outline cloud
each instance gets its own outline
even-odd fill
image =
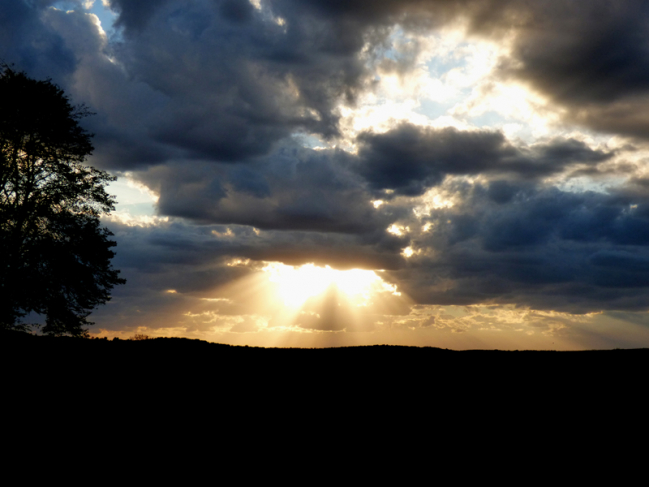
[[[109,4],[111,8],[119,13],[117,24],[124,27],[129,31],[135,31],[142,30],[153,16],[156,10],[168,3],[168,0],[144,0],[140,1],[118,0],[109,0]]]
[[[399,24],[411,32],[429,32],[444,25],[462,27],[468,34],[509,46],[503,53],[494,80],[522,82],[543,95],[551,104],[563,108],[559,116],[567,123],[575,123],[599,131],[624,134],[644,139],[649,135],[649,119],[646,114],[649,102],[648,79],[648,6],[643,2],[632,0],[614,2],[592,1],[541,0],[536,2],[522,0],[452,1],[391,1],[367,2],[362,0],[346,2],[328,2],[314,0],[302,3],[325,16],[349,19],[375,26]]]
[[[39,2],[31,5],[26,2],[6,2],[0,10],[0,59],[7,63],[15,63],[17,68],[28,71],[31,75],[40,78],[51,78],[58,82],[65,81],[74,71],[76,67],[76,57],[74,52],[66,46],[64,40],[46,22],[42,22],[40,13],[46,7],[52,2]]]
[[[169,316],[186,316],[187,326],[246,333],[261,329],[264,309],[248,298],[208,301],[214,292],[232,286],[238,293],[264,262],[329,265],[339,269],[385,269],[384,278],[421,305],[470,305],[482,303],[578,313],[647,310],[649,225],[645,144],[649,127],[647,5],[638,1],[496,0],[263,0],[253,3],[243,0],[110,0],[110,8],[117,14],[116,33],[109,38],[81,3],[65,12],[50,1],[6,2],[0,8],[0,58],[39,79],[50,77],[64,88],[75,104],[84,103],[97,114],[82,121],[95,135],[92,165],[134,178],[156,194],[158,219],[148,226],[129,226],[107,219],[118,243],[115,264],[129,284],[117,290],[110,308],[116,328],[128,317],[146,313],[146,326],[165,327]],[[543,138],[514,139],[504,127],[527,122],[501,110],[493,123],[476,121],[469,108],[498,92],[504,98],[513,86],[548,127]],[[307,309],[295,323],[302,330],[334,332],[377,329],[377,316],[360,318],[354,326],[340,319],[350,313],[330,291],[321,309]],[[482,67],[479,47],[464,46],[481,75],[458,74],[466,59],[424,39],[434,33],[457,36],[454,47],[475,42],[496,44]],[[390,119],[390,103],[378,123],[371,115],[392,86],[379,78],[390,78],[412,105]],[[441,83],[428,83],[438,69],[450,94],[428,103],[441,113],[429,116],[417,98]],[[386,321],[401,329],[441,328],[446,320],[439,315]],[[405,93],[416,83],[419,95]],[[635,138],[633,149],[621,137]]]
[[[309,231],[259,230],[246,226],[191,225],[177,221],[154,227],[126,227],[114,222],[109,224],[118,242],[115,264],[130,282],[129,295],[137,289],[165,302],[174,297],[163,293],[172,288],[182,295],[211,296],[218,289],[258,272],[263,261],[277,261],[292,265],[301,265],[309,262],[341,269],[350,268],[387,269],[383,277],[416,303],[443,305],[491,304],[574,313],[590,313],[605,310],[645,310],[649,291],[649,281],[646,276],[649,265],[649,199],[622,189],[605,193],[587,192],[573,193],[527,181],[496,180],[488,183],[472,183],[450,180],[444,183],[448,190],[466,195],[453,206],[436,208],[420,218],[411,213],[400,213],[400,222],[411,230],[399,237],[383,230],[360,235]],[[319,316],[304,316],[298,323],[309,329],[333,329],[334,317],[346,314],[333,305],[313,309]],[[410,245],[416,252],[404,259],[401,250]],[[250,259],[249,264],[230,266],[233,259]],[[248,302],[240,312],[249,314],[253,312]],[[400,205],[397,199],[382,206]],[[348,328],[346,324],[338,324],[336,329]]]
[[[353,234],[368,234],[388,227],[395,212],[406,211],[396,208],[389,214],[377,210],[370,202],[370,195],[365,188],[365,182],[353,169],[353,156],[341,150],[316,150],[304,148],[288,140],[272,154],[244,165],[181,162],[157,167],[137,175],[139,180],[159,193],[158,210],[163,215],[187,218],[206,224],[210,223],[247,225],[264,230],[287,230]]]
[[[649,133],[649,120],[646,115],[649,104],[649,68],[648,6],[643,2],[632,0],[612,3],[604,1],[583,2],[569,2],[561,0],[546,0],[537,2],[511,1],[506,3],[509,10],[521,22],[510,22],[511,16],[494,14],[495,25],[511,33],[512,43],[510,53],[502,58],[497,77],[503,80],[519,80],[544,96],[551,104],[562,108],[561,117],[565,123],[576,123],[594,130],[611,133],[619,133],[646,139]],[[482,35],[491,36],[495,31],[490,31]]]
[[[85,102],[98,113],[98,118],[89,122],[97,134],[98,162],[107,169],[124,169],[154,164],[177,158],[235,162],[266,154],[275,143],[298,129],[326,137],[338,136],[339,102],[352,103],[356,93],[365,87],[370,74],[360,54],[365,44],[364,31],[313,15],[303,16],[295,9],[279,4],[259,12],[249,2],[197,1],[189,4],[170,1],[141,1],[114,0],[109,4],[119,14],[116,26],[121,28],[121,36],[107,41],[89,15],[80,9],[64,12],[42,2],[30,8],[24,2],[14,2],[11,7],[3,7],[2,30],[5,40],[0,55],[32,76],[43,77],[50,76],[68,91],[79,96],[73,102]]]
[[[582,142],[572,139],[558,139],[528,147],[517,147],[505,139],[500,131],[461,131],[454,128],[426,128],[404,123],[386,133],[376,134],[366,132],[361,134],[358,139],[361,145],[359,152],[360,165],[358,170],[376,190],[392,190],[397,194],[413,196],[421,195],[429,188],[440,184],[446,175],[510,175],[520,178],[536,179],[564,171],[570,166],[581,165],[592,166],[612,158],[612,153],[592,149]]]
[[[180,5],[175,2],[137,2],[117,0],[110,3],[119,13],[118,24],[124,28],[124,41],[115,47],[114,57],[131,76],[168,98],[165,113],[147,124],[147,130],[153,140],[181,152],[184,157],[233,162],[267,153],[276,142],[298,129],[331,137],[339,134],[337,106],[343,100],[352,102],[357,91],[363,87],[369,74],[359,54],[364,45],[364,33],[332,20],[297,14],[302,9],[291,9],[280,3],[258,12],[249,2],[200,1]]]
[[[608,309],[645,309],[649,282],[646,277],[646,263],[649,256],[649,232],[646,196],[632,198],[622,192],[599,193],[591,192],[574,193],[535,185],[496,181],[487,185],[465,186],[466,199],[455,207],[435,209],[426,220],[432,226],[432,230],[412,238],[411,245],[422,251],[409,259],[409,266],[395,272],[395,279],[402,283],[402,290],[420,303],[441,304],[509,303],[539,309],[554,309],[575,313],[590,312]]]
[[[338,329],[369,330],[376,316],[362,316],[351,322],[348,318],[359,314],[340,292],[333,291],[322,298],[314,297],[305,309],[319,315],[287,321],[280,299],[272,301],[271,285],[262,269],[267,261],[282,261],[288,264],[299,265],[309,262],[332,265],[341,269],[363,266],[373,269],[384,267],[397,268],[402,257],[392,251],[367,244],[357,238],[332,236],[317,233],[255,232],[250,227],[236,226],[191,225],[181,221],[171,221],[154,226],[128,226],[115,221],[105,221],[117,242],[116,255],[112,262],[129,284],[116,288],[110,305],[98,310],[93,316],[108,329],[120,329],[128,324],[128,317],[153,330],[167,328],[172,323],[205,331],[225,327],[235,332],[253,331],[252,316],[257,316],[253,323],[268,322],[274,315],[282,326],[295,326],[310,330]],[[243,315],[244,321],[226,321]],[[390,306],[391,313],[398,308],[397,303]],[[334,324],[334,318],[339,319],[340,324]]]

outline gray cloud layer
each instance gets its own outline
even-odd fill
[[[436,210],[428,220],[433,226],[431,232],[415,239],[416,246],[435,249],[436,253],[413,257],[406,272],[410,277],[405,285],[410,293],[422,302],[465,304],[480,302],[511,303],[541,309],[558,309],[571,312],[584,312],[610,308],[645,309],[649,280],[646,273],[649,256],[648,197],[631,197],[623,192],[615,194],[563,192],[555,188],[539,188],[528,184],[494,181],[487,186],[479,185],[465,189],[468,197],[460,207]]]
[[[359,170],[375,189],[390,189],[399,194],[414,196],[423,194],[428,188],[438,185],[447,175],[506,174],[521,178],[536,179],[564,171],[571,166],[591,166],[609,159],[614,154],[591,150],[584,143],[571,139],[554,141],[530,147],[516,147],[507,141],[502,133],[493,131],[465,132],[453,128],[437,129],[426,129],[407,124],[402,125],[384,134],[363,133],[358,137],[361,144]]]
[[[649,135],[649,67],[646,1],[458,1],[268,0],[259,11],[246,1],[111,0],[111,7],[118,15],[119,36],[107,40],[80,6],[73,12],[50,9],[54,2],[4,2],[0,9],[0,57],[36,78],[50,77],[72,95],[75,103],[84,102],[98,114],[83,121],[96,134],[94,164],[113,171],[133,171],[133,176],[160,194],[158,213],[186,220],[161,229],[113,226],[118,234],[118,268],[130,269],[129,295],[170,288],[199,293],[230,281],[245,271],[223,264],[232,257],[390,270],[386,275],[420,303],[507,303],[580,312],[604,309],[647,309],[648,287],[649,204],[644,180],[637,178],[605,193],[571,193],[549,185],[548,178],[576,174],[594,174],[620,154],[561,137],[529,145],[508,140],[501,132],[425,128],[403,123],[384,133],[364,132],[357,137],[358,153],[303,148],[291,136],[299,131],[332,140],[341,134],[339,105],[354,106],[360,93],[372,89],[374,62],[389,40],[390,28],[398,22],[406,31],[423,32],[445,25],[464,23],[470,36],[513,40],[511,57],[502,58],[494,77],[523,81],[565,112],[564,123],[634,137],[640,143]],[[434,210],[423,222],[413,216],[414,198],[438,186],[462,196],[454,208]],[[415,229],[428,222],[434,225],[430,233],[395,236],[384,231],[396,221]],[[407,260],[400,253],[408,244],[423,251]],[[210,232],[225,233],[225,225],[234,225],[235,237],[217,238]],[[390,202],[377,209],[369,203],[377,197]],[[473,184],[451,179],[465,176],[480,178]],[[406,62],[397,69],[412,69]],[[263,230],[260,237],[250,227]]]

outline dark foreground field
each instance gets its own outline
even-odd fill
[[[385,345],[314,349],[242,347],[181,338],[161,338],[141,340],[97,340],[63,337],[49,337],[7,332],[0,334],[0,350],[3,359],[15,372],[28,371],[65,376],[106,377],[152,382],[182,377],[187,381],[209,379],[223,384],[232,381],[267,381],[304,387],[318,380],[321,385],[345,384],[361,386],[368,383],[416,384],[430,386],[458,386],[462,384],[526,387],[535,383],[567,388],[577,388],[596,383],[619,384],[634,377],[644,376],[649,360],[649,349],[560,352],[554,351],[509,351],[487,350],[456,351],[431,347],[413,347]]]
[[[278,435],[287,428],[294,434],[303,428],[311,434],[327,435],[345,423],[347,435],[359,428],[379,433],[384,424],[403,425],[414,435],[420,428],[469,431],[477,427],[498,433],[504,424],[511,433],[524,434],[530,421],[536,425],[537,433],[553,432],[559,423],[584,432],[597,430],[602,421],[624,420],[634,406],[643,405],[649,349],[569,352],[507,351],[456,351],[426,347],[378,346],[319,349],[272,349],[223,345],[198,340],[163,338],[136,341],[57,338],[3,332],[0,336],[0,359],[4,403],[12,405],[12,410],[29,410],[36,417],[49,414],[62,420],[81,417],[104,421],[109,430],[111,417],[136,423],[150,417],[163,422],[170,418],[181,418],[184,424],[272,425]]]

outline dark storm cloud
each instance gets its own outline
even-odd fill
[[[404,204],[402,212],[396,201],[380,208],[398,207],[384,222],[380,214],[375,229],[356,234],[276,230],[257,232],[249,227],[175,224],[167,228],[129,229],[119,238],[118,261],[122,267],[139,269],[139,279],[151,280],[151,285],[161,289],[171,287],[183,292],[206,292],[233,279],[224,262],[231,258],[248,258],[256,262],[279,261],[289,265],[299,265],[311,262],[341,269],[362,267],[388,270],[384,277],[417,302],[431,304],[510,304],[579,313],[611,309],[644,310],[649,302],[649,196],[637,191],[637,184],[632,182],[626,187],[605,193],[588,192],[574,193],[540,185],[534,181],[496,180],[487,184],[445,183],[445,190],[466,195],[464,199],[452,208],[434,210],[419,223]],[[401,238],[385,232],[386,223],[396,220],[413,229]],[[406,260],[400,253],[408,245],[421,252]],[[433,224],[427,233],[418,233],[422,223]],[[167,276],[165,281],[158,274],[164,270]]]
[[[582,1],[542,0],[531,2],[525,0],[435,1],[400,0],[368,1],[362,0],[334,2],[323,0],[309,0],[302,2],[304,9],[311,9],[327,17],[351,19],[362,24],[381,25],[399,23],[406,28],[430,29],[446,23],[464,20],[469,33],[497,40],[507,33],[513,41],[511,57],[502,59],[499,76],[512,77],[522,80],[557,104],[568,108],[564,116],[567,122],[577,122],[592,129],[648,138],[649,131],[649,4],[641,0],[625,0],[612,2],[607,0]],[[285,0],[276,3],[285,4],[292,3]]]
[[[399,24],[412,28],[433,28],[458,19],[469,20],[471,28],[475,30],[485,30],[499,28],[503,18],[514,22],[517,15],[516,3],[523,3],[515,0],[351,0],[270,0],[270,4],[276,9],[304,12],[314,12],[321,17],[357,23],[358,27]]]
[[[438,185],[447,175],[508,174],[522,178],[535,179],[561,172],[571,166],[582,165],[594,165],[610,159],[614,154],[590,149],[585,143],[571,139],[557,139],[550,142],[529,147],[516,147],[506,140],[500,131],[460,131],[454,128],[439,129],[418,127],[410,124],[404,124],[384,134],[363,133],[357,138],[361,144],[359,172],[368,180],[373,188],[378,190],[391,189],[397,194],[414,196],[423,194],[428,188]]]
[[[524,80],[533,88],[541,92],[551,101],[568,109],[564,116],[567,122],[577,122],[592,129],[647,138],[649,134],[649,118],[646,114],[649,103],[649,3],[639,0],[615,1],[592,1],[570,2],[559,0],[548,0],[535,2],[508,2],[510,8],[518,11],[523,22],[509,26],[516,35],[510,59],[502,59],[501,74]],[[503,18],[499,21],[503,28],[507,27],[507,20]]]
[[[250,227],[233,225],[194,225],[177,222],[148,227],[128,226],[115,221],[110,221],[105,224],[113,232],[118,245],[114,262],[116,268],[124,269],[125,279],[150,279],[150,286],[156,289],[176,289],[183,292],[209,291],[251,270],[225,266],[232,259],[250,259],[256,262],[280,261],[288,265],[300,265],[308,263],[332,266],[339,269],[359,268],[378,269],[396,269],[403,265],[404,259],[398,254],[407,241],[384,233],[367,236],[330,234],[315,232],[255,231]]]
[[[274,143],[298,128],[327,137],[338,135],[338,116],[335,108],[342,99],[352,102],[358,90],[364,87],[369,74],[359,54],[365,43],[365,33],[371,26],[356,27],[281,4],[268,4],[260,12],[246,1],[147,2],[116,0],[111,3],[119,15],[118,25],[124,26],[124,42],[115,47],[115,55],[131,76],[167,97],[169,101],[165,114],[147,127],[151,138],[158,142],[182,150],[185,157],[224,161],[236,161],[267,153]]]
[[[267,242],[263,242],[258,245],[236,249],[236,254],[260,261],[277,261],[290,265],[298,266],[310,263],[321,266],[329,265],[337,269],[344,270],[357,268],[366,269],[399,269],[404,263],[404,259],[400,254],[401,249],[407,244],[407,240],[388,235],[379,235],[375,234],[369,238],[365,237],[310,233],[299,233],[288,235],[277,232],[271,232]]]
[[[554,309],[577,313],[611,309],[647,309],[649,300],[649,280],[647,276],[649,253],[649,198],[628,195],[621,191],[607,194],[591,192],[573,193],[531,185],[497,180],[486,187],[479,185],[463,188],[468,197],[461,205],[450,209],[435,210],[429,220],[433,225],[429,233],[413,239],[414,248],[434,249],[434,253],[410,258],[411,267],[395,272],[403,290],[419,302],[439,304],[512,303],[537,309]]]
[[[131,79],[116,60],[113,48],[95,22],[94,16],[85,13],[78,2],[66,2],[67,7],[76,5],[76,9],[65,11],[53,8],[59,2],[26,2],[22,1],[4,2],[0,8],[0,59],[14,64],[16,69],[25,71],[29,76],[39,79],[50,78],[64,89],[73,104],[86,104],[95,114],[82,120],[83,127],[95,134],[93,143],[97,149],[91,163],[103,168],[127,169],[137,165],[153,163],[176,155],[173,149],[150,138],[148,126],[161,119],[167,99],[144,83]]]
[[[383,49],[391,26],[400,23],[406,28],[429,29],[463,18],[470,32],[488,37],[513,32],[512,58],[503,59],[499,75],[525,80],[557,103],[570,108],[565,117],[596,129],[645,136],[649,127],[647,81],[649,77],[646,3],[636,1],[610,2],[521,1],[509,0],[473,1],[351,1],[347,2],[278,0],[263,2],[259,11],[246,1],[111,0],[123,37],[103,46],[96,27],[61,11],[55,15],[48,7],[55,2],[9,2],[0,9],[0,56],[37,77],[51,76],[65,88],[72,87],[71,74],[87,71],[86,83],[74,82],[82,103],[86,102],[99,114],[90,127],[97,135],[97,161],[106,168],[126,169],[179,157],[233,162],[268,153],[277,141],[300,129],[330,137],[339,134],[337,106],[342,99],[352,104],[358,92],[371,88],[371,51]],[[105,90],[86,93],[93,83],[101,83]]]
[[[157,205],[159,214],[185,218],[204,225],[223,224],[249,225],[258,229],[275,231],[272,245],[256,245],[249,247],[235,240],[239,255],[256,260],[279,261],[295,265],[312,262],[346,268],[355,267],[397,269],[403,264],[402,250],[409,245],[409,237],[391,235],[385,230],[396,221],[410,222],[416,228],[410,201],[406,200],[375,208],[370,202],[373,189],[393,189],[396,195],[419,195],[429,188],[441,182],[446,175],[488,174],[496,180],[483,193],[492,206],[517,204],[522,190],[533,191],[539,178],[575,167],[595,165],[610,158],[611,154],[590,149],[580,141],[560,139],[529,147],[514,147],[498,132],[461,132],[454,129],[438,130],[403,125],[392,131],[379,135],[365,134],[362,138],[364,144],[357,156],[338,150],[315,150],[301,147],[295,142],[285,142],[272,154],[245,165],[202,163],[182,163],[159,166],[137,174],[138,179],[161,195]],[[538,221],[528,227],[529,215],[522,213],[485,224],[486,215],[468,213],[455,216],[450,239],[459,242],[480,233],[490,250],[510,244],[543,241],[542,227],[554,225],[553,218],[562,212],[566,203],[560,198],[551,197],[544,210],[546,217],[542,226]],[[574,231],[587,221],[582,220],[567,226]],[[538,217],[540,210],[535,209],[532,216]],[[499,174],[510,178],[498,180]]]
[[[131,79],[143,83],[167,99],[166,111],[154,121],[145,121],[149,142],[167,145],[175,153],[180,150],[184,157],[223,161],[237,161],[267,153],[278,140],[299,129],[329,137],[339,135],[337,106],[342,101],[353,104],[358,93],[371,87],[371,52],[387,48],[383,45],[394,22],[410,20],[421,23],[425,17],[428,26],[452,19],[457,12],[486,11],[481,2],[352,2],[348,3],[282,0],[262,2],[262,10],[257,10],[247,1],[197,1],[189,3],[166,1],[112,0],[111,5],[119,14],[118,25],[123,27],[124,41],[115,45],[113,56],[123,65]]]
[[[168,0],[139,0],[135,1],[123,0],[110,0],[110,4],[113,9],[119,13],[119,17],[117,20],[117,25],[125,27],[129,31],[139,31],[145,27],[157,9],[170,1]]]
[[[53,2],[36,2],[12,1],[3,3],[0,7],[0,60],[9,63],[15,63],[17,69],[27,71],[33,76],[40,78],[50,78],[60,83],[65,81],[74,71],[76,67],[76,56],[54,29],[42,22],[40,17],[43,9]]]
[[[337,106],[341,100],[352,104],[357,93],[366,87],[371,74],[360,55],[373,28],[371,24],[357,24],[321,16],[317,10],[292,8],[290,4],[267,4],[259,11],[246,1],[197,1],[193,2],[112,0],[111,6],[118,15],[117,25],[121,34],[108,42],[80,7],[73,11],[54,10],[49,7],[57,2],[10,2],[0,8],[1,57],[38,78],[50,76],[74,97],[73,102],[87,104],[99,115],[87,122],[97,135],[97,163],[106,168],[127,169],[181,157],[234,162],[267,153],[277,141],[298,129],[331,137],[339,134]],[[380,40],[387,32],[371,34]]]
[[[208,163],[178,164],[155,168],[139,174],[138,179],[161,194],[158,204],[159,214],[192,219],[200,223],[241,224],[266,229],[367,234],[384,231],[394,219],[407,210],[396,208],[388,212],[376,210],[370,202],[370,194],[365,190],[365,181],[353,171],[353,156],[339,150],[317,150],[307,149],[288,141],[272,154],[244,166]]]
[[[535,85],[557,100],[571,105],[598,104],[608,104],[624,98],[632,98],[641,93],[646,93],[649,80],[649,38],[647,34],[649,7],[645,2],[581,2],[578,6],[563,6],[536,18],[538,26],[550,29],[531,29],[523,32],[516,48],[517,60],[523,63],[517,71],[518,75],[527,78]]]
[[[128,67],[140,80],[161,75],[213,79],[213,90],[231,96],[228,106],[206,104],[204,110],[219,114],[227,123],[212,126],[197,104],[175,117],[187,121],[186,131],[160,128],[157,135],[183,147],[216,157],[234,159],[263,152],[288,131],[299,126],[328,136],[337,134],[337,118],[332,108],[341,97],[350,100],[369,83],[367,68],[358,57],[366,42],[379,49],[393,24],[420,32],[458,21],[464,22],[470,34],[498,40],[507,33],[513,41],[510,58],[503,58],[497,76],[525,81],[556,104],[566,107],[565,119],[601,131],[649,137],[649,5],[641,0],[610,1],[522,0],[388,0],[380,1],[274,0],[263,3],[264,11],[285,19],[285,29],[266,20],[246,2],[223,2],[212,8],[200,2],[181,8],[169,1],[114,0],[122,25],[133,34],[127,46],[134,62]],[[262,93],[261,99],[277,98],[284,88],[281,82],[289,73],[300,92],[299,100],[281,101],[282,109],[261,103],[249,93]],[[247,106],[262,119],[270,117],[275,121],[270,128],[258,120],[254,129],[247,124],[252,118],[240,110]],[[201,127],[227,135],[210,143],[200,131]],[[202,61],[200,70],[189,70],[184,58],[189,54]],[[209,61],[203,50],[217,55],[222,62]],[[259,79],[259,72],[246,70],[252,62],[267,78]],[[174,96],[187,92],[180,82],[173,90]],[[227,140],[238,131],[240,144]],[[243,87],[233,96],[233,87]],[[312,109],[307,115],[299,109]],[[399,68],[410,69],[407,63]]]

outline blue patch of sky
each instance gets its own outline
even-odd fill
[[[458,87],[455,95],[442,102],[429,99],[424,99],[420,100],[420,105],[415,111],[433,120],[441,116],[447,115],[449,110],[472,95],[473,85],[460,88]],[[431,77],[438,78],[442,78],[453,69],[460,69],[467,68],[467,61],[465,57],[460,54],[450,53],[433,57],[425,64]],[[478,115],[466,118],[467,122],[474,126],[482,128],[490,128],[501,127],[507,123],[516,123],[520,121],[502,115],[494,111],[487,111]],[[462,48],[468,45],[459,45],[456,52],[462,52]]]
[[[616,188],[623,184],[627,178],[623,176],[607,176],[598,181],[596,181],[586,176],[581,177],[575,177],[560,181],[555,184],[558,189],[565,192],[576,193],[581,193],[589,191],[605,194],[609,194],[611,188]]]
[[[429,99],[421,99],[419,108],[414,111],[426,116],[431,119],[435,119],[439,117],[447,114],[448,110],[452,108],[458,103],[470,96],[472,91],[471,87],[466,87],[462,88],[458,88],[456,94],[452,97],[442,102]],[[453,69],[461,69],[467,67],[467,62],[465,57],[451,53],[446,53],[441,55],[432,57],[425,65],[431,77],[441,79]],[[461,44],[458,48],[462,48]]]
[[[80,7],[80,5],[78,1],[59,0],[60,1],[53,2],[52,7],[56,8],[56,9],[65,11],[74,10]]]
[[[156,212],[155,204],[151,202],[143,203],[129,203],[125,204],[118,201],[115,206],[117,212],[126,213],[131,216],[135,217],[140,216],[154,216]],[[121,190],[120,195],[121,197]]]
[[[301,132],[297,132],[292,134],[293,139],[297,142],[302,146],[306,148],[313,149],[317,147],[325,147],[327,144],[322,141],[321,139],[314,135],[308,134]]]
[[[114,24],[117,18],[117,14],[108,7],[103,4],[102,0],[95,0],[90,9],[83,9],[83,2],[64,0],[60,0],[53,3],[52,6],[57,9],[65,11],[82,9],[89,13],[95,14],[98,18],[104,31],[107,35],[109,39],[111,39],[119,35],[114,26]]]
[[[145,192],[129,185],[121,178],[105,186],[108,194],[116,195],[117,199],[115,207],[117,212],[122,213],[126,213],[132,216],[152,216],[156,213],[155,202],[151,196]]]
[[[420,106],[414,110],[417,113],[424,115],[430,119],[435,119],[446,114],[449,109],[455,104],[453,103],[442,103],[427,99],[420,100]]]
[[[425,98],[419,100],[419,105],[414,111],[427,117],[432,120],[439,118],[437,117],[448,115],[449,110],[456,106],[459,103],[469,97],[471,93],[471,89],[460,89],[455,96],[453,96],[443,101],[443,102]]]
[[[479,127],[488,127],[501,126],[506,123],[517,122],[512,119],[508,119],[495,112],[491,111],[487,111],[475,117],[469,117],[468,119],[472,125]]]
[[[458,68],[463,68],[467,66],[466,59],[463,57],[456,55],[448,55],[444,56],[435,56],[429,60],[426,64],[429,73],[434,77],[439,77],[453,69]],[[463,48],[461,44],[458,48]]]
[[[382,52],[383,57],[387,58],[394,61],[398,61],[399,57],[399,53],[398,52],[394,47],[390,47]]]
[[[383,49],[379,51],[383,57],[396,61],[399,57],[398,52],[394,47],[397,42],[401,42],[406,40],[403,30],[401,28],[397,28],[388,38],[390,47]]]
[[[114,26],[117,16],[111,9],[105,6],[101,0],[96,0],[93,5],[89,12],[95,14],[99,19],[101,23],[103,29],[106,33],[109,39],[114,37],[117,33]]]

